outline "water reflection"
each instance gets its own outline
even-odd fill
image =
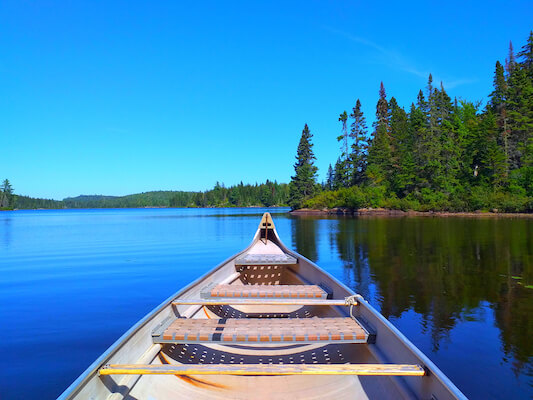
[[[473,220],[454,218],[398,218],[394,219],[368,218],[339,218],[329,222],[328,237],[331,249],[337,250],[337,263],[342,263],[342,272],[336,276],[367,298],[375,299],[384,316],[392,320],[404,318],[408,312],[414,312],[419,316],[420,332],[430,337],[433,352],[438,352],[442,343],[453,344],[450,334],[459,323],[471,321],[495,325],[499,329],[503,357],[502,361],[510,361],[515,372],[529,377],[529,384],[533,386],[533,289],[526,287],[533,284],[533,224],[531,220],[507,219]],[[325,259],[327,255],[317,253],[317,218],[306,217],[295,221],[293,225],[293,240],[297,250],[313,259]],[[494,316],[486,317],[492,309]]]
[[[8,212],[0,212],[0,238],[2,245],[6,248],[8,248],[11,242],[11,238],[12,222],[11,212],[7,211]]]
[[[318,219],[311,217],[303,216],[301,217],[294,217],[292,225],[292,242],[294,245],[296,251],[300,254],[313,261],[317,261],[318,257],[317,252],[317,243],[319,239],[317,233],[317,229]]]

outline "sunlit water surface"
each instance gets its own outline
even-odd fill
[[[53,210],[0,212],[0,399],[54,399],[105,350],[130,327],[169,296],[223,260],[247,246],[252,238],[264,209],[126,209],[122,210]],[[449,378],[471,399],[515,399],[533,397],[533,228],[533,221],[524,219],[346,218],[290,217],[284,209],[270,209],[282,240],[289,246],[317,263],[347,285],[364,296],[440,367]]]

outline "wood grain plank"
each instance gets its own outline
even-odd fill
[[[233,365],[229,364],[219,365],[210,364],[182,365],[144,365],[126,364],[124,365],[106,365],[98,371],[100,375],[198,375],[246,375],[250,376],[259,375],[353,375],[376,376],[425,376],[425,370],[420,365],[404,364],[299,364],[237,364]]]

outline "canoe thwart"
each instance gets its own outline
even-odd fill
[[[176,299],[171,303],[174,305],[200,305],[209,306],[232,305],[287,305],[310,306],[342,306],[357,305],[357,300],[351,301],[351,297],[344,299],[336,299],[332,300],[326,299],[320,299],[306,298],[302,299],[298,298],[291,299],[291,298],[283,299],[285,298],[229,298],[195,299]]]
[[[266,375],[354,375],[377,376],[425,376],[425,368],[415,364],[217,364],[184,364],[144,365],[128,364],[126,365],[106,365],[99,370],[99,375],[207,375],[247,375],[251,376]]]
[[[218,298],[222,297],[237,298],[253,298],[306,299],[327,299],[331,295],[319,285],[239,285],[219,284],[217,285],[207,286],[201,293],[201,297],[206,298]]]
[[[296,265],[298,262],[296,258],[286,254],[282,253],[283,254],[246,254],[236,257],[235,261],[235,266],[262,266],[285,265]]]
[[[153,336],[154,343],[217,343],[221,344],[250,343],[305,343],[368,343],[369,333],[358,321],[348,317],[315,318],[274,318],[210,319],[197,319],[177,318],[166,328],[162,334]]]

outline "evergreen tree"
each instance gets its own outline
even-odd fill
[[[509,154],[509,163],[511,169],[516,169],[522,167],[522,157],[526,150],[529,137],[531,137],[533,130],[533,81],[527,76],[527,72],[523,66],[519,65],[513,69],[511,74],[508,79],[508,84],[507,113],[509,120],[509,126],[510,132],[508,140]]]
[[[423,169],[423,165],[424,159],[422,151],[422,141],[419,139],[425,135],[426,125],[425,115],[423,111],[424,97],[422,91],[419,91],[417,104],[412,103],[408,117],[408,135],[412,138],[414,151],[413,153],[414,171],[415,178],[414,183],[415,188],[419,189],[422,186],[420,177],[420,173]]]
[[[530,79],[533,79],[533,31],[530,31],[530,34],[526,43],[522,48],[522,50],[516,55],[521,59],[520,63],[525,70]]]
[[[418,101],[418,107],[424,115],[422,126],[418,127],[417,138],[417,152],[419,150],[417,166],[420,187],[424,188],[436,189],[436,182],[440,176],[440,171],[442,167],[440,156],[441,151],[439,138],[440,134],[438,123],[439,112],[438,105],[439,91],[432,86],[433,79],[431,73],[428,78],[428,83],[426,89],[428,97],[426,101],[421,91],[419,92]]]
[[[510,41],[509,44],[509,48],[508,57],[506,60],[506,71],[509,77],[511,75],[514,69],[516,63],[513,46],[512,41]]]
[[[2,184],[1,188],[0,203],[0,208],[14,207],[13,194],[13,189],[11,184],[8,179],[5,179]]]
[[[337,190],[343,187],[345,187],[344,176],[345,171],[344,166],[343,160],[339,157],[336,162],[334,167],[333,176],[333,189]]]
[[[351,113],[350,116],[353,120],[351,126],[350,137],[352,140],[350,159],[352,168],[350,185],[358,185],[364,182],[366,166],[366,152],[368,147],[367,140],[367,131],[366,120],[361,109],[361,103],[359,99],[357,99],[356,104]]]
[[[348,155],[348,141],[347,122],[348,116],[346,111],[345,111],[339,115],[338,121],[340,121],[342,126],[341,131],[341,135],[338,136],[337,139],[340,142],[342,142],[341,147],[341,153],[343,158],[346,158]]]
[[[457,178],[460,170],[459,158],[461,151],[457,136],[457,127],[454,123],[454,106],[450,98],[446,92],[441,81],[440,88],[436,93],[437,95],[435,104],[437,116],[437,131],[440,147],[439,160],[442,170],[441,169],[440,179],[436,182],[436,186],[447,193],[451,193],[458,184]]]
[[[489,106],[479,121],[479,128],[476,135],[478,139],[474,144],[473,151],[476,158],[476,165],[479,165],[479,179],[483,184],[501,187],[505,185],[507,181],[507,170],[508,166],[505,152],[500,140],[501,136],[498,120],[498,115],[493,112]]]
[[[344,187],[348,187],[350,184],[350,171],[351,169],[349,155],[349,149],[347,125],[348,114],[345,110],[344,112],[340,114],[338,119],[341,123],[341,135],[338,136],[337,139],[341,144],[341,161],[336,172],[337,179],[340,184]]]
[[[314,164],[315,157],[312,149],[313,145],[311,141],[312,135],[310,132],[307,124],[305,124],[297,150],[296,161],[294,165],[295,175],[291,179],[289,186],[289,205],[294,209],[301,207],[306,199],[313,196],[316,191],[316,185],[317,168]]]
[[[493,110],[497,110],[506,100],[506,95],[507,87],[504,74],[504,68],[498,60],[495,67],[495,72],[493,80],[494,91],[490,95],[490,102]]]
[[[328,190],[333,190],[334,186],[335,175],[331,165],[330,163],[328,168],[327,175],[327,176],[325,188]]]
[[[392,154],[389,133],[388,114],[388,103],[386,99],[386,94],[383,82],[380,83],[379,98],[376,108],[376,120],[374,124],[374,130],[368,153],[368,158],[367,175],[373,184],[381,184],[385,183],[391,171],[391,158]]]
[[[494,90],[490,96],[490,100],[491,110],[486,111],[496,116],[497,131],[498,133],[497,137],[503,148],[505,163],[504,174],[507,178],[509,170],[509,147],[508,138],[510,133],[509,128],[509,122],[507,112],[507,103],[506,105],[508,91],[507,84],[504,73],[504,69],[501,63],[497,60],[493,82]]]
[[[394,144],[392,147],[394,153],[391,158],[393,162],[391,180],[391,189],[398,195],[402,197],[406,195],[412,187],[415,180],[414,172],[415,167],[414,160],[414,138],[409,129],[408,121],[408,117],[404,109],[399,106],[395,98],[392,97],[389,103],[390,121],[390,132],[391,140]]]

